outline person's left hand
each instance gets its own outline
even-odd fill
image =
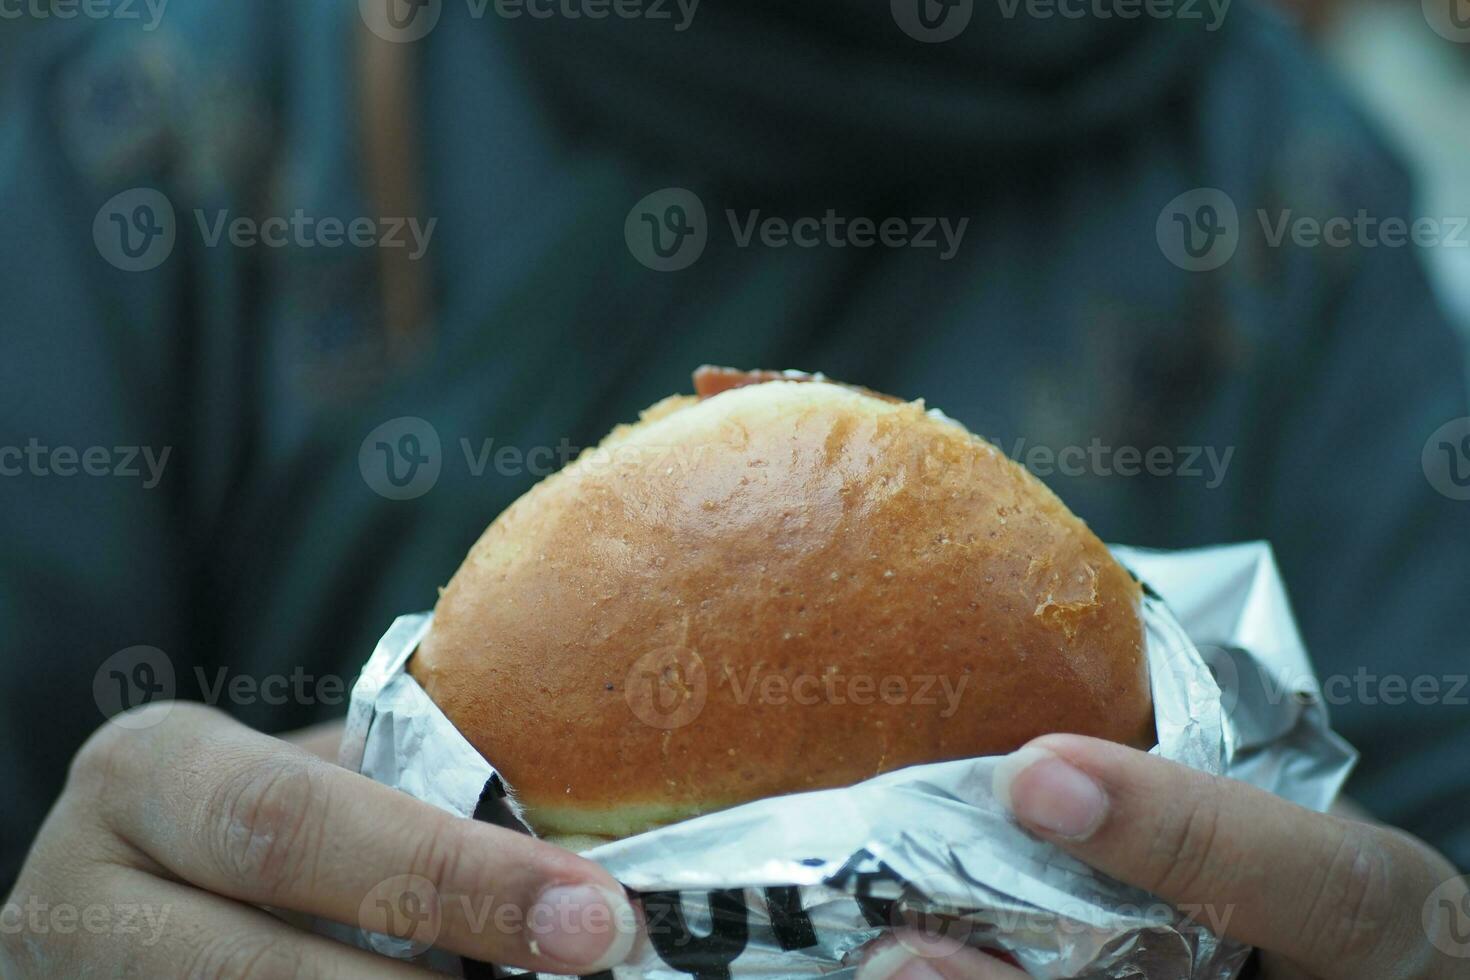
[[[1247,784],[1213,776],[1122,746],[1081,736],[1049,734],[1007,757],[996,770],[995,793],[1022,827],[1114,877],[1133,884],[1185,909],[1203,908],[1196,921],[1223,923],[1224,934],[1262,949],[1263,974],[1271,980],[1450,980],[1470,976],[1470,960],[1449,955],[1462,947],[1448,933],[1449,917],[1440,915],[1435,936],[1427,935],[1425,903],[1436,891],[1449,908],[1468,907],[1464,884],[1448,861],[1421,842],[1390,828],[1310,811]],[[1022,971],[968,947],[942,957],[921,955],[925,943],[889,939],[868,950],[857,980],[1025,980]]]

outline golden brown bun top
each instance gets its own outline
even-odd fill
[[[471,743],[500,770],[540,833],[619,836],[760,797],[851,783],[912,764],[1006,752],[1043,733],[1068,730],[1147,748],[1154,738],[1137,586],[1096,537],[1042,484],[987,443],[917,403],[892,402],[825,381],[779,381],[724,389],[712,398],[668,398],[515,502],[486,530],[440,598],[432,629],[409,668]]]

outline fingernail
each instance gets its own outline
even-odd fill
[[[635,913],[624,894],[591,885],[556,885],[543,891],[527,917],[528,942],[533,953],[548,957],[580,972],[593,973],[624,963],[632,952],[637,932]]]
[[[929,962],[915,956],[901,943],[894,942],[874,949],[861,962],[855,980],[943,980],[942,975]]]
[[[992,790],[997,799],[1025,826],[1049,834],[1073,840],[1086,839],[1100,826],[1107,813],[1108,799],[1102,787],[1090,777],[1045,749],[1034,746],[1026,746],[1001,760],[994,771]]]

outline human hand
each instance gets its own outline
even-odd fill
[[[12,980],[99,976],[221,978],[416,978],[434,974],[294,928],[262,907],[318,917],[424,942],[474,958],[559,974],[595,972],[628,958],[639,922],[621,887],[600,867],[560,848],[510,831],[458,818],[243,726],[211,708],[175,703],[151,705],[108,722],[80,751],[3,910],[8,927],[0,931],[0,975]]]
[[[1446,896],[1450,908],[1467,901],[1464,883],[1449,862],[1418,840],[1392,828],[1310,811],[1242,782],[1209,775],[1133,749],[1081,736],[1051,735],[1037,739],[1005,759],[995,773],[995,793],[1022,827],[1119,880],[1134,884],[1174,904],[1208,909],[1227,935],[1261,949],[1264,976],[1272,980],[1450,980],[1470,976],[1470,960],[1450,955],[1467,944],[1455,942],[1431,895]],[[923,956],[924,943],[890,939],[868,951],[857,980],[1025,980],[1023,971],[968,947],[944,956]]]

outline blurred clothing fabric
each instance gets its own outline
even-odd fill
[[[424,260],[432,314],[416,331],[383,322],[380,249],[209,245],[221,217],[378,217],[362,138],[365,101],[357,4],[174,0],[157,31],[118,22],[47,23],[11,51],[0,98],[0,339],[0,445],[169,449],[160,480],[25,474],[0,478],[0,624],[9,645],[0,747],[9,790],[0,801],[5,881],[10,881],[80,742],[102,722],[92,679],[109,655],[139,644],[166,651],[183,697],[212,698],[248,723],[276,732],[343,712],[341,696],[220,697],[220,680],[300,674],[350,680],[393,615],[427,608],[485,524],[538,477],[524,466],[478,465],[486,449],[585,446],[710,363],[809,369],[937,405],[1014,456],[1099,446],[1107,463],[1043,477],[1106,540],[1165,549],[1262,538],[1273,543],[1321,675],[1442,679],[1437,704],[1388,703],[1376,681],[1332,707],[1335,723],[1364,753],[1350,792],[1382,819],[1418,834],[1470,868],[1470,709],[1447,694],[1467,666],[1470,505],[1436,492],[1420,466],[1427,438],[1467,409],[1463,352],[1441,316],[1413,249],[1261,249],[1254,235],[1217,271],[1185,273],[1161,253],[1154,226],[1167,201],[1195,187],[1222,188],[1248,217],[1259,207],[1319,215],[1410,214],[1404,172],[1295,38],[1263,12],[1238,3],[1217,32],[1169,21],[1084,22],[986,18],[948,45],[920,45],[895,30],[884,5],[704,4],[687,32],[649,22],[481,19],[449,1],[433,34],[409,46],[415,191],[435,229]],[[933,249],[740,246],[727,218],[822,216],[970,219],[960,248],[946,261]],[[670,186],[695,193],[710,215],[708,248],[689,269],[661,274],[636,262],[624,240],[625,217],[640,198]],[[178,217],[173,253],[153,271],[125,272],[103,260],[92,230],[103,203],[135,187],[161,191]],[[390,501],[366,480],[358,453],[374,428],[406,415],[426,420],[441,441],[439,480],[422,497]],[[1119,476],[1117,449],[1170,449],[1171,474]]]

